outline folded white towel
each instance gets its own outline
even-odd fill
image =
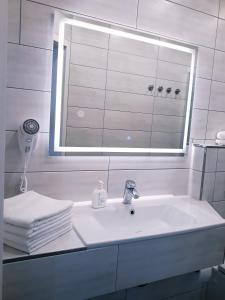
[[[59,232],[65,228],[70,226],[71,228],[72,224],[71,221],[68,221],[68,222],[62,225],[57,226],[49,230],[46,230],[31,238],[28,238],[13,234],[13,233],[5,231],[4,234],[4,239],[12,241],[18,244],[20,244],[28,246],[34,244],[32,243],[37,243],[41,241],[47,237],[58,232]]]
[[[34,228],[28,229],[26,229],[26,228],[13,225],[6,223],[4,223],[4,232],[8,232],[25,238],[31,238],[41,233],[54,228],[57,226],[61,226],[70,221],[72,217],[72,213],[71,210],[62,214],[61,214],[59,218],[54,217],[54,219],[53,220]]]
[[[216,144],[219,145],[224,146],[225,144],[225,139],[216,139]]]
[[[66,227],[59,231],[51,235],[47,235],[45,236],[47,237],[43,238],[37,242],[33,242],[33,243],[28,245],[22,244],[17,243],[11,240],[4,240],[4,244],[30,254],[31,253],[47,244],[61,236],[66,233],[72,229],[72,228],[71,224],[70,226]]]
[[[225,140],[225,131],[221,131],[219,133],[218,131],[216,138],[217,136],[217,139]]]
[[[23,227],[29,229],[34,227],[39,226],[45,222],[49,222],[49,218],[54,217],[64,212],[69,209],[72,209],[73,203],[72,201],[64,200],[56,200],[37,193],[33,191],[30,191],[11,198],[5,199],[4,204],[4,222],[17,226]]]

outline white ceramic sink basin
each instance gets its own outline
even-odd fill
[[[153,197],[143,197],[133,201],[133,206],[135,210],[135,215],[130,215],[130,207],[122,203],[122,199],[112,199],[104,209],[93,209],[89,203],[75,205],[73,224],[75,229],[85,244],[91,247],[93,246],[124,242],[129,240],[158,237],[163,235],[176,234],[183,232],[197,230],[204,228],[208,228],[216,226],[225,226],[225,220],[221,218],[207,202],[194,200],[187,197],[177,197],[169,196],[165,197],[157,197],[157,199]]]

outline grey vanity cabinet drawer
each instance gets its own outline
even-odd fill
[[[225,236],[225,228],[223,227],[218,228],[177,235],[172,237],[166,237],[131,243],[119,245],[117,280],[117,290],[118,290],[156,281],[174,276],[183,274],[223,263],[224,254]]]
[[[115,291],[116,270],[118,246],[108,247],[90,250],[87,250],[60,255],[37,259],[33,259],[17,262],[5,264],[3,268],[3,291],[4,295],[3,300],[60,300],[64,299],[69,300],[78,300],[85,299],[108,293]]]
[[[60,300],[64,299],[69,300],[74,300],[85,299],[115,291],[116,270],[117,262],[117,258],[118,246],[113,246],[111,247],[107,247],[79,252],[56,257],[55,270],[56,277],[55,278],[55,296],[54,300]]]

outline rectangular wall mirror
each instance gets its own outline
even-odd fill
[[[52,97],[54,115],[52,144],[55,152],[68,153],[68,152],[91,153],[101,152],[108,153],[185,153],[188,140],[188,134],[191,115],[192,99],[195,71],[196,49],[188,45],[183,45],[141,32],[75,16],[67,16],[55,13]]]

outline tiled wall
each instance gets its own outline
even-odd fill
[[[213,147],[198,147],[194,147],[193,163],[192,170],[192,191],[191,193],[194,198],[197,199],[207,200],[221,215],[221,216],[225,218],[225,147]]]
[[[131,178],[137,181],[137,187],[141,194],[155,194],[168,193],[183,194],[187,193],[189,166],[189,157],[158,157],[142,156],[138,157],[122,156],[48,157],[49,116],[50,100],[53,14],[55,7],[135,28],[193,44],[199,46],[199,52],[191,136],[197,140],[214,139],[216,131],[224,129],[225,111],[224,95],[225,91],[225,0],[179,0],[174,1],[158,0],[63,0],[40,0],[36,1],[20,0],[9,0],[9,37],[8,88],[6,134],[7,143],[6,154],[6,196],[11,196],[18,192],[18,183],[22,169],[21,158],[18,151],[16,131],[20,124],[27,118],[32,117],[37,119],[41,126],[41,132],[38,147],[29,167],[29,172],[28,176],[31,188],[45,194],[61,199],[71,198],[75,201],[88,199],[97,179],[101,179],[106,182],[110,196],[121,196],[125,179]]]
[[[118,147],[177,148],[182,148],[189,76],[191,61],[191,54],[146,43],[74,26],[66,25],[70,34],[69,41],[66,41],[67,48],[66,52],[67,62],[66,72],[68,78],[65,82],[64,111],[65,127],[63,139],[66,146]],[[157,91],[160,86],[164,87],[162,91]],[[169,93],[165,90],[169,88],[173,90]],[[180,93],[176,95],[175,90],[179,89]],[[153,91],[147,90],[152,85]]]

